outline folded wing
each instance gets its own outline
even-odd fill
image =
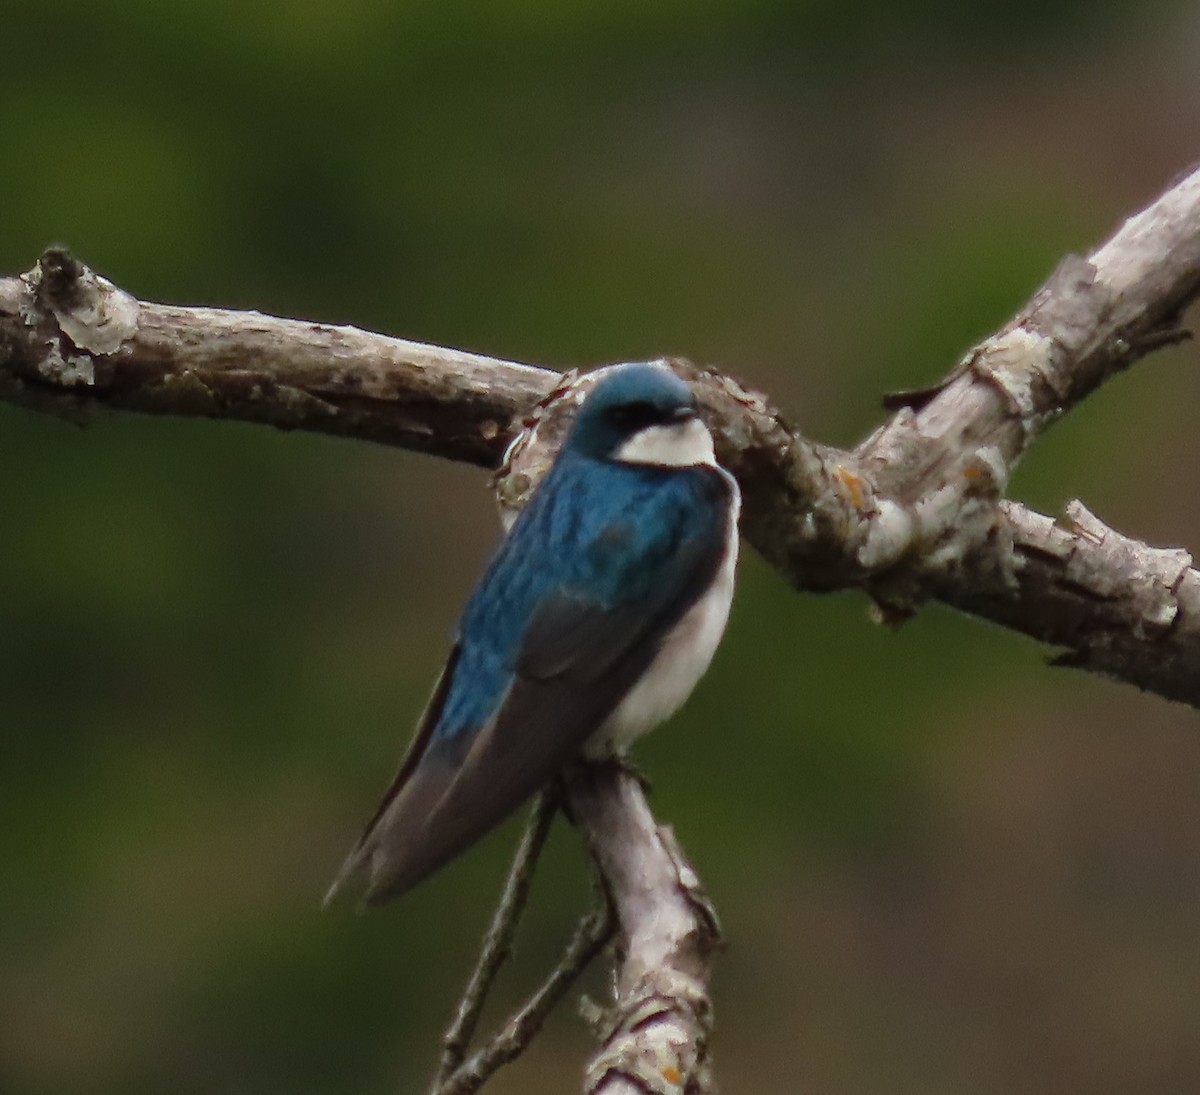
[[[537,790],[546,784],[599,728],[652,661],[662,641],[716,574],[723,556],[727,528],[716,505],[711,513],[684,510],[688,523],[682,528],[665,525],[654,550],[642,549],[627,558],[638,580],[608,582],[609,590],[629,589],[629,596],[589,595],[575,573],[546,583],[532,604],[502,691],[488,716],[469,725],[447,725],[455,688],[468,688],[473,651],[465,647],[473,641],[470,613],[422,719],[412,746],[380,807],[331,888],[328,901],[352,875],[367,874],[367,902],[376,903],[403,893],[485,834]],[[471,603],[487,602],[488,583],[521,584],[522,575],[512,571],[531,564],[517,557],[506,567],[491,567]]]

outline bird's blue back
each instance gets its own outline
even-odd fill
[[[458,630],[459,655],[431,741],[445,741],[480,728],[493,713],[511,682],[528,624],[543,601],[559,593],[573,596],[606,610],[641,604],[669,606],[680,601],[680,583],[689,579],[672,564],[684,550],[725,534],[728,494],[719,471],[708,466],[663,468],[593,459],[576,453],[564,452],[536,491],[491,562],[466,605]]]
[[[455,643],[407,754],[381,803],[331,888],[331,897],[352,875],[368,871],[367,901],[377,902],[404,892],[479,838],[557,773],[616,716],[640,684],[683,686],[671,674],[692,634],[676,630],[687,612],[730,592],[729,575],[719,578],[734,555],[738,490],[729,475],[712,464],[634,463],[645,458],[711,459],[711,448],[690,389],[675,373],[656,363],[632,363],[613,367],[588,395],[554,464],[501,545],[466,605]],[[675,635],[683,636],[662,680],[647,678]],[[664,715],[639,699],[637,707],[657,719]],[[717,638],[700,625],[698,639],[712,645]],[[693,651],[706,664],[712,646]]]

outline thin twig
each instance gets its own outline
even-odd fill
[[[442,1058],[433,1091],[441,1091],[446,1081],[461,1065],[476,1028],[489,990],[501,966],[510,955],[512,942],[527,899],[535,868],[558,806],[558,795],[546,790],[536,800],[516,852],[498,905],[484,940],[478,961],[465,989],[454,1020],[444,1036]]]
[[[494,1037],[451,1075],[434,1086],[432,1095],[473,1095],[501,1067],[519,1056],[540,1030],[545,1020],[582,972],[601,951],[613,934],[614,921],[605,903],[582,919],[558,964],[535,994],[511,1017]]]
[[[1200,171],[1196,169],[1082,259],[1068,259],[1009,324],[974,350],[942,384],[908,399],[888,424],[853,451],[815,445],[787,425],[763,398],[724,377],[675,363],[697,392],[722,462],[743,485],[742,533],[799,589],[866,588],[888,618],[899,620],[931,596],[1068,649],[1070,661],[1200,707],[1200,573],[1185,552],[1155,550],[1107,529],[1081,507],[1068,511],[1068,528],[1002,500],[1011,468],[1048,425],[1149,349],[1180,338],[1179,317],[1200,295]],[[28,276],[0,279],[0,400],[74,418],[93,408],[240,419],[391,443],[491,467],[508,451],[499,489],[505,507],[525,497],[550,461],[584,389],[544,370],[357,331],[221,310],[176,308],[136,300],[60,252],[50,251]],[[593,1068],[592,1092],[707,1091],[712,1020],[706,992],[712,947],[693,872],[624,782],[614,777],[589,808],[576,791],[572,811],[602,866],[622,924],[622,950],[616,969],[618,1011],[630,1040],[610,1067],[611,1038]],[[544,834],[531,821],[528,869],[515,865],[477,969],[446,1039],[439,1095],[468,1095],[521,1050],[611,930],[608,916],[585,919],[557,970],[487,1046],[462,1063],[489,987],[507,954]],[[541,401],[524,439],[512,447],[512,419]]]

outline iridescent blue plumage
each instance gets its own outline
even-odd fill
[[[369,900],[401,893],[479,837],[549,779],[589,741],[620,723],[622,735],[673,710],[703,670],[724,624],[732,582],[737,492],[731,478],[711,461],[711,439],[698,419],[691,391],[673,373],[658,365],[633,365],[616,368],[586,399],[561,452],[488,566],[465,607],[453,650],[401,771],[333,888],[361,867],[370,867]],[[665,698],[654,693],[654,672],[667,678]],[[647,709],[646,719],[628,708],[631,697]]]
[[[508,686],[525,629],[539,606],[551,597],[574,597],[607,612],[635,606],[654,616],[672,601],[683,607],[695,578],[679,574],[676,559],[692,560],[698,552],[715,557],[723,545],[729,489],[712,468],[667,469],[597,462],[568,455],[559,460],[494,558],[466,606],[461,623],[459,666],[433,734],[435,739],[461,732],[485,721]],[[536,554],[527,550],[530,542],[539,545]]]

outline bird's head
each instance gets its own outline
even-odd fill
[[[665,365],[639,362],[615,366],[584,400],[564,448],[590,458],[622,463],[680,467],[714,463],[712,437],[699,417],[695,398],[686,383]]]

